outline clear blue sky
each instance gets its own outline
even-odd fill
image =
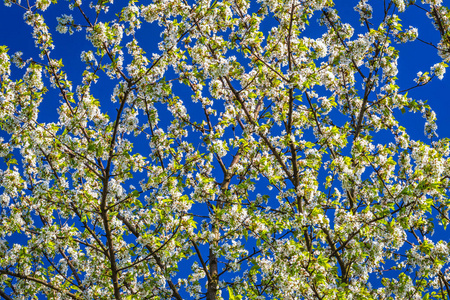
[[[65,69],[75,86],[80,80],[84,66],[79,60],[81,52],[91,45],[85,38],[83,32],[75,32],[73,36],[60,34],[55,31],[57,24],[56,18],[62,14],[72,14],[76,20],[80,20],[78,10],[70,11],[67,7],[67,2],[62,1],[57,5],[52,5],[44,14],[47,24],[52,32],[56,47],[52,54],[53,58],[63,58]],[[7,7],[0,5],[0,24],[2,29],[0,33],[0,45],[7,45],[10,49],[10,54],[20,50],[24,53],[23,58],[32,57],[39,61],[38,49],[34,47],[34,43],[31,37],[31,27],[22,22],[24,10],[17,7]],[[397,46],[400,51],[398,82],[400,89],[407,88],[414,85],[413,79],[418,71],[428,71],[430,66],[439,61],[436,51],[430,46],[417,41]],[[436,79],[426,86],[410,91],[409,95],[416,99],[428,100],[428,102],[435,111],[438,119],[438,132],[441,137],[450,137],[450,121],[447,116],[450,109],[449,89],[450,83],[449,74],[441,81]],[[404,13],[399,13],[400,18],[404,21],[404,29],[410,25],[419,26],[419,38],[436,43],[439,34],[433,28],[430,21],[419,8],[411,7]],[[148,53],[159,52],[156,46],[160,39],[158,26],[154,25],[143,24],[143,28],[138,33],[140,43]],[[359,31],[364,32],[365,28],[357,24],[358,13],[353,10],[353,4],[357,1],[337,0],[335,3],[343,21],[352,24],[355,29],[355,36]],[[423,122],[416,116],[407,114],[398,117],[409,131],[410,136],[423,140]],[[42,120],[49,120],[54,119],[59,100],[46,98],[43,104],[48,106],[49,110],[42,110]],[[308,28],[306,33],[316,37],[322,34],[323,29]],[[16,78],[22,75],[24,71],[13,68],[11,77]],[[115,1],[112,12],[121,5],[122,1]],[[103,84],[98,95],[93,95],[100,98],[105,92]],[[267,24],[269,30],[272,24]],[[93,87],[94,93],[97,87]]]

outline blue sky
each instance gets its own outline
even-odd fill
[[[75,85],[80,82],[81,76],[84,66],[79,59],[82,50],[90,47],[90,43],[86,39],[83,32],[76,32],[72,35],[62,35],[55,31],[57,24],[56,18],[63,14],[73,14],[76,20],[80,20],[77,11],[70,11],[65,3],[61,2],[57,5],[52,5],[45,13],[46,22],[52,32],[56,47],[52,52],[52,58],[63,58],[65,70]],[[0,31],[0,45],[8,45],[11,54],[19,50],[24,53],[23,58],[33,58],[39,61],[38,52],[31,37],[31,27],[22,22],[24,10],[17,7],[10,7],[0,6],[0,25],[5,29]],[[418,71],[429,71],[430,66],[440,61],[435,49],[418,41],[395,46],[400,50],[398,81],[400,89],[407,88],[414,85],[413,79]],[[448,91],[450,80],[446,75],[443,80],[435,79],[424,87],[417,88],[409,92],[409,96],[417,99],[427,100],[436,113],[438,120],[438,133],[440,137],[450,137],[450,122],[447,118],[447,113],[450,109],[450,97]],[[419,8],[411,7],[404,13],[398,13],[406,29],[408,25],[419,26],[419,38],[436,43],[439,38],[439,34],[433,27],[431,22]],[[144,24],[137,34],[140,43],[147,53],[158,53],[157,44],[160,40],[159,34],[161,31],[156,24]],[[355,35],[364,32],[365,28],[357,25],[358,13],[353,10],[353,5],[349,5],[349,0],[338,0],[334,2],[342,20],[353,25],[355,29]],[[423,122],[416,116],[407,113],[402,116],[398,116],[400,120],[409,131],[410,136],[419,139],[423,139]],[[56,116],[56,108],[59,102],[56,98],[46,97],[43,105],[50,109],[42,111],[42,120],[50,120]],[[323,32],[324,28],[317,28],[312,21],[313,26],[306,30],[305,36],[319,37]],[[16,78],[22,75],[24,71],[13,67],[12,77]],[[96,85],[93,89],[95,97],[105,96],[104,81],[98,95],[95,95]],[[112,8],[109,19],[120,5],[120,1],[116,1]],[[266,22],[266,29],[270,30],[271,24]],[[112,92],[112,84],[108,93]]]

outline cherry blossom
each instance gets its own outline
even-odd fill
[[[16,0],[4,0],[5,10],[21,11],[35,46],[33,58],[0,44],[0,155],[3,159],[0,174],[0,296],[7,299],[209,299],[443,299],[450,294],[450,248],[443,234],[449,223],[450,139],[438,136],[437,116],[427,99],[416,99],[414,91],[429,88],[432,82],[444,80],[450,57],[449,12],[443,1],[359,0],[344,2],[351,8],[352,18],[330,0],[247,1],[155,0],[151,2]],[[403,48],[426,45],[434,61],[408,78],[401,70]],[[74,48],[81,50],[75,57],[55,56],[60,36],[67,33],[75,41]],[[424,128],[421,138],[402,123],[401,114],[408,113]],[[429,25],[407,17],[412,9],[428,17]],[[423,34],[427,25],[437,33],[433,35]],[[68,62],[78,64],[76,71],[64,66]]]

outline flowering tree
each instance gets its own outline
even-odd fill
[[[56,4],[57,0],[4,0],[8,10],[23,10],[24,22],[29,25],[40,57],[35,59],[8,52],[7,46],[0,47],[0,123],[2,130],[0,153],[4,160],[1,173],[0,296],[6,299],[36,299],[40,294],[50,299],[325,299],[445,299],[450,296],[449,244],[431,235],[435,229],[443,232],[449,222],[449,140],[436,138],[436,115],[426,103],[408,97],[407,91],[443,78],[450,55],[450,10],[438,0],[406,1],[373,1],[373,9],[368,0],[349,1],[361,18],[343,21],[331,0],[246,1],[242,0],[171,0],[140,4],[135,0],[117,3],[107,0],[88,5],[79,0]],[[62,63],[72,57],[53,57],[55,44],[46,21],[49,6],[59,6],[60,17],[54,35],[71,34],[75,40],[85,36],[91,44],[81,54],[82,77],[72,90],[72,79]],[[425,43],[442,58],[407,86],[399,87],[397,76],[398,47],[410,42]],[[441,39],[419,38],[420,28],[403,29],[400,17],[413,8],[427,15]],[[425,120],[425,141],[413,140],[397,118],[404,111],[421,112]],[[149,28],[163,31],[154,53],[146,53],[138,34]],[[52,93],[61,102],[53,122],[42,121],[40,115]],[[318,38],[307,37],[312,27],[321,32]],[[353,34],[360,23],[363,33]]]

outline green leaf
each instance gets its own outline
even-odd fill
[[[229,295],[229,299],[232,300],[242,299],[242,296],[241,295],[235,296],[232,289],[230,287],[226,288],[228,289]]]

